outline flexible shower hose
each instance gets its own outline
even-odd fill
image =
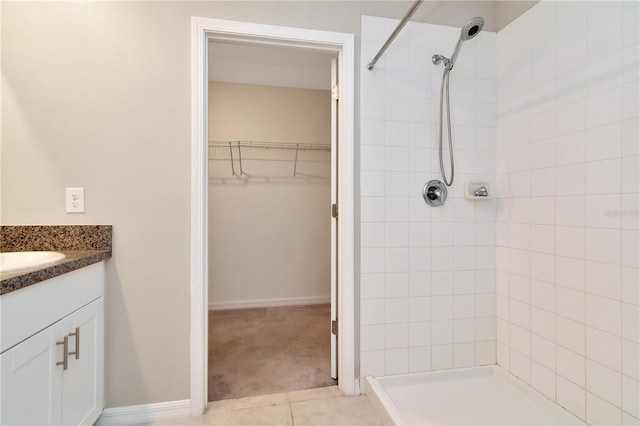
[[[442,80],[440,98],[440,115],[439,138],[439,156],[441,172],[444,183],[448,186],[452,185],[454,178],[454,158],[452,141],[450,105],[449,84],[449,79],[450,69],[445,66]],[[451,176],[449,180],[447,179],[444,167],[443,152],[443,109],[445,89],[446,84],[447,127],[448,131],[449,151]]]

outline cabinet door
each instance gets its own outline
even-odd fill
[[[7,425],[37,425],[60,424],[62,419],[61,410],[61,397],[60,390],[62,378],[62,366],[56,365],[57,361],[62,361],[63,352],[62,345],[57,345],[54,332],[55,325],[43,330],[0,355],[0,408],[0,424]]]
[[[75,333],[69,336],[69,352],[79,351],[78,356],[74,353],[69,355],[69,368],[64,372],[62,385],[63,401],[62,405],[63,419],[63,425],[93,424],[101,413],[103,408],[103,383],[104,379],[103,368],[103,299],[99,298],[70,315],[71,325],[65,332],[68,334]]]

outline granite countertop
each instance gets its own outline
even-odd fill
[[[4,252],[15,251],[54,251],[63,253],[65,258],[50,264],[8,272],[0,272],[0,295],[2,295],[110,258],[112,254],[111,244],[112,238],[112,227],[108,225],[53,225],[49,226],[0,226],[0,251]]]

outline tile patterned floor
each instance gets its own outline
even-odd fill
[[[219,401],[209,403],[207,411],[203,416],[168,420],[150,423],[154,425],[297,425],[383,425],[365,396],[346,397],[342,395],[336,386],[269,395]]]

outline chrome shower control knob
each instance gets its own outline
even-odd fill
[[[429,205],[434,207],[438,206],[443,205],[446,200],[447,196],[447,190],[446,185],[442,182],[438,180],[431,180],[424,185],[422,192],[425,202]]]

